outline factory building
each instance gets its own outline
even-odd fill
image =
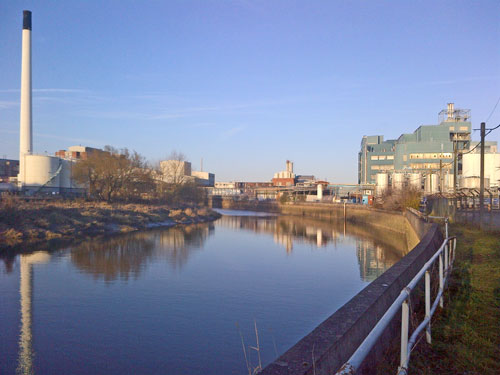
[[[83,146],[72,146],[65,150],[60,150],[55,153],[55,156],[63,159],[72,160],[86,160],[91,153],[98,152],[103,152],[103,150],[95,148]]]
[[[7,183],[12,182],[12,181],[17,179],[17,175],[19,174],[19,162],[18,160],[6,159],[0,159],[0,183]]]
[[[467,188],[479,188],[480,182],[480,147],[476,147],[479,142],[471,142],[471,152],[462,155],[462,178],[460,182],[460,187]],[[485,185],[486,188],[495,187],[500,187],[500,155],[496,141],[486,141],[485,144],[484,169]]]
[[[396,176],[396,184],[402,183],[398,180],[413,174],[412,179],[418,181],[417,175],[424,176],[440,172],[441,174],[458,175],[462,174],[462,160],[461,156],[470,146],[471,129],[470,110],[466,109],[456,109],[453,103],[449,103],[447,107],[439,113],[439,125],[423,125],[417,128],[413,133],[403,134],[396,140],[384,140],[383,135],[369,136],[363,136],[361,144],[361,149],[358,155],[358,184],[375,184],[378,177],[380,184],[390,177]],[[403,174],[398,178],[397,173]],[[455,184],[451,180],[451,185]]]
[[[214,187],[215,181],[215,174],[207,172],[199,171],[192,171],[191,175],[195,178],[195,182],[198,186],[207,187]]]
[[[296,176],[293,172],[293,162],[292,162],[288,160],[286,162],[286,170],[275,173],[273,178],[272,181],[273,186],[294,186],[296,182],[296,180],[295,182]]]
[[[160,167],[163,174],[163,182],[178,184],[191,183],[195,183],[199,186],[204,187],[213,187],[215,183],[215,174],[202,171],[192,171],[191,163],[187,161],[173,160],[160,161]]]

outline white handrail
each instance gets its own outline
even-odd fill
[[[445,239],[440,247],[421,269],[404,289],[384,314],[350,358],[335,375],[350,375],[355,374],[368,354],[401,307],[402,308],[401,339],[401,356],[400,365],[398,369],[398,375],[406,375],[411,352],[421,331],[426,328],[426,334],[427,342],[431,344],[431,319],[436,309],[438,304],[443,307],[442,295],[455,258],[456,240],[455,236]],[[420,280],[425,274],[425,297],[426,311],[425,318],[408,339],[409,323],[409,300],[410,294]],[[437,259],[439,259],[439,291],[431,307],[430,302],[431,298],[430,277],[429,269]],[[443,263],[443,251],[445,260]]]

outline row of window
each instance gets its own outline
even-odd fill
[[[410,166],[411,169],[439,169],[440,167],[440,163],[411,163]],[[452,164],[448,163],[444,164],[442,166],[443,169],[450,169],[452,168]]]
[[[387,171],[388,170],[394,170],[394,165],[372,165],[371,168],[373,170]]]
[[[450,159],[454,157],[452,153],[413,153],[411,154],[410,155],[410,159],[439,159],[446,158]]]
[[[460,126],[458,130],[459,131],[468,131],[469,129],[469,127],[467,126]],[[453,132],[454,130],[455,132],[455,126],[450,126],[449,130]]]
[[[394,160],[394,155],[372,155],[371,158],[371,160]]]

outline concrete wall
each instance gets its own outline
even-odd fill
[[[350,214],[345,213],[349,220],[374,227],[389,226],[395,231],[405,230],[410,227],[417,239],[421,236],[420,242],[402,259],[364,289],[290,349],[263,370],[260,374],[271,375],[311,375],[334,374],[345,363],[403,289],[442,243],[443,238],[437,224],[426,224],[412,212],[401,214],[368,209],[356,209],[350,206]],[[365,374],[375,373],[376,363],[383,359],[384,351],[399,337],[400,323],[400,313],[383,334],[366,360],[358,373]],[[312,213],[323,216],[340,216],[338,208],[328,210],[326,207],[318,207],[316,211],[309,207],[299,207],[282,209],[283,211],[293,212],[299,209],[306,215]],[[313,366],[313,347],[315,362]]]

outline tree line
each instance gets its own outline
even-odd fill
[[[160,203],[174,204],[185,203],[201,203],[204,198],[204,191],[196,185],[194,181],[186,180],[181,174],[182,170],[162,167],[159,162],[155,165],[151,164],[141,155],[135,151],[130,151],[126,148],[118,149],[111,146],[105,146],[104,149],[88,153],[86,159],[79,159],[73,167],[72,175],[74,182],[86,189],[88,197],[92,199],[111,202],[118,201],[136,202],[141,201],[154,201]],[[185,156],[181,153],[173,152],[168,159],[180,162],[185,161]]]

